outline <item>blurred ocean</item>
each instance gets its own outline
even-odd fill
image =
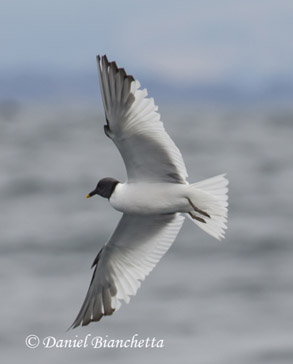
[[[101,177],[111,176],[121,180],[126,178],[120,154],[103,132],[104,117],[96,108],[79,105],[57,107],[53,104],[40,106],[2,105],[0,116],[1,251],[0,260],[1,284],[1,363],[85,363],[100,362],[139,363],[254,364],[291,364],[293,360],[293,248],[292,244],[293,198],[292,184],[293,178],[293,113],[284,109],[255,108],[202,108],[192,105],[164,106],[160,108],[165,127],[182,152],[189,172],[189,181],[193,182],[226,172],[230,181],[228,230],[226,240],[220,243],[203,232],[190,222],[186,221],[174,245],[142,285],[137,294],[115,314],[89,326],[65,332],[76,316],[85,296],[91,277],[90,265],[118,222],[120,214],[112,209],[104,198],[86,200],[85,196]],[[153,338],[164,340],[164,349],[46,349],[41,346],[33,350],[26,347],[25,338],[30,334],[37,334],[42,339],[50,335],[60,339],[83,339],[87,334],[112,339],[128,339],[137,333],[140,339]]]

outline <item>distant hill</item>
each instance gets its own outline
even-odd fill
[[[293,96],[293,80],[283,78],[268,80],[261,85],[252,85],[248,86],[240,83],[229,81],[220,83],[208,84],[201,83],[192,85],[186,85],[182,83],[177,84],[160,80],[145,76],[143,79],[140,79],[141,84],[148,89],[149,94],[154,97],[157,103],[165,102],[196,103],[209,103],[209,102],[222,104],[279,103],[292,104]],[[89,102],[97,102],[100,98],[97,72],[63,73],[44,73],[29,71],[26,72],[10,73],[0,73],[0,100],[14,100],[19,102],[38,101],[58,100],[60,102],[67,102],[71,100],[77,100]]]

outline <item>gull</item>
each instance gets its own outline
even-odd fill
[[[105,133],[115,144],[122,156],[127,172],[127,181],[122,183],[115,179],[107,177],[100,180],[95,189],[86,196],[87,198],[97,195],[107,198],[111,206],[123,214],[113,234],[98,254],[93,263],[94,270],[91,282],[83,304],[71,328],[87,325],[91,322],[98,321],[104,316],[111,315],[120,308],[121,301],[129,302],[131,296],[135,295],[142,282],[168,250],[178,235],[186,216],[207,233],[220,241],[224,236],[227,219],[228,181],[224,174],[191,184],[187,180],[188,175],[181,153],[165,130],[153,98],[148,98],[147,89],[141,89],[140,83],[113,62],[109,62],[105,54],[103,57],[97,56],[100,86],[105,113],[106,124],[104,128]]]

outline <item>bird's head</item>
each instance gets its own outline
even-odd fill
[[[113,178],[111,178],[107,177],[100,180],[97,185],[96,188],[87,195],[86,198],[89,198],[95,195],[99,195],[105,198],[110,198],[116,186],[119,182],[119,181]]]

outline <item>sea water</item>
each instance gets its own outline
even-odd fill
[[[14,114],[2,115],[0,127],[1,245],[0,267],[1,277],[1,363],[61,363],[138,362],[216,364],[291,364],[293,360],[293,250],[292,246],[293,196],[292,186],[293,176],[293,113],[283,109],[253,108],[200,108],[190,105],[163,106],[160,110],[166,129],[182,152],[189,175],[189,182],[194,182],[226,172],[229,180],[229,218],[226,240],[219,242],[206,234],[189,221],[185,222],[174,244],[128,304],[124,304],[112,317],[105,317],[97,323],[65,332],[76,316],[85,296],[92,274],[90,267],[96,255],[112,233],[121,215],[110,207],[107,201],[101,198],[85,199],[86,194],[93,189],[99,179],[109,176],[124,181],[126,176],[122,160],[113,143],[103,133],[104,116],[94,108],[82,106],[33,105],[18,108]],[[123,340],[163,341],[163,347],[92,347],[90,339],[97,338],[102,341]],[[79,347],[45,347],[45,340],[49,337],[83,344]]]

